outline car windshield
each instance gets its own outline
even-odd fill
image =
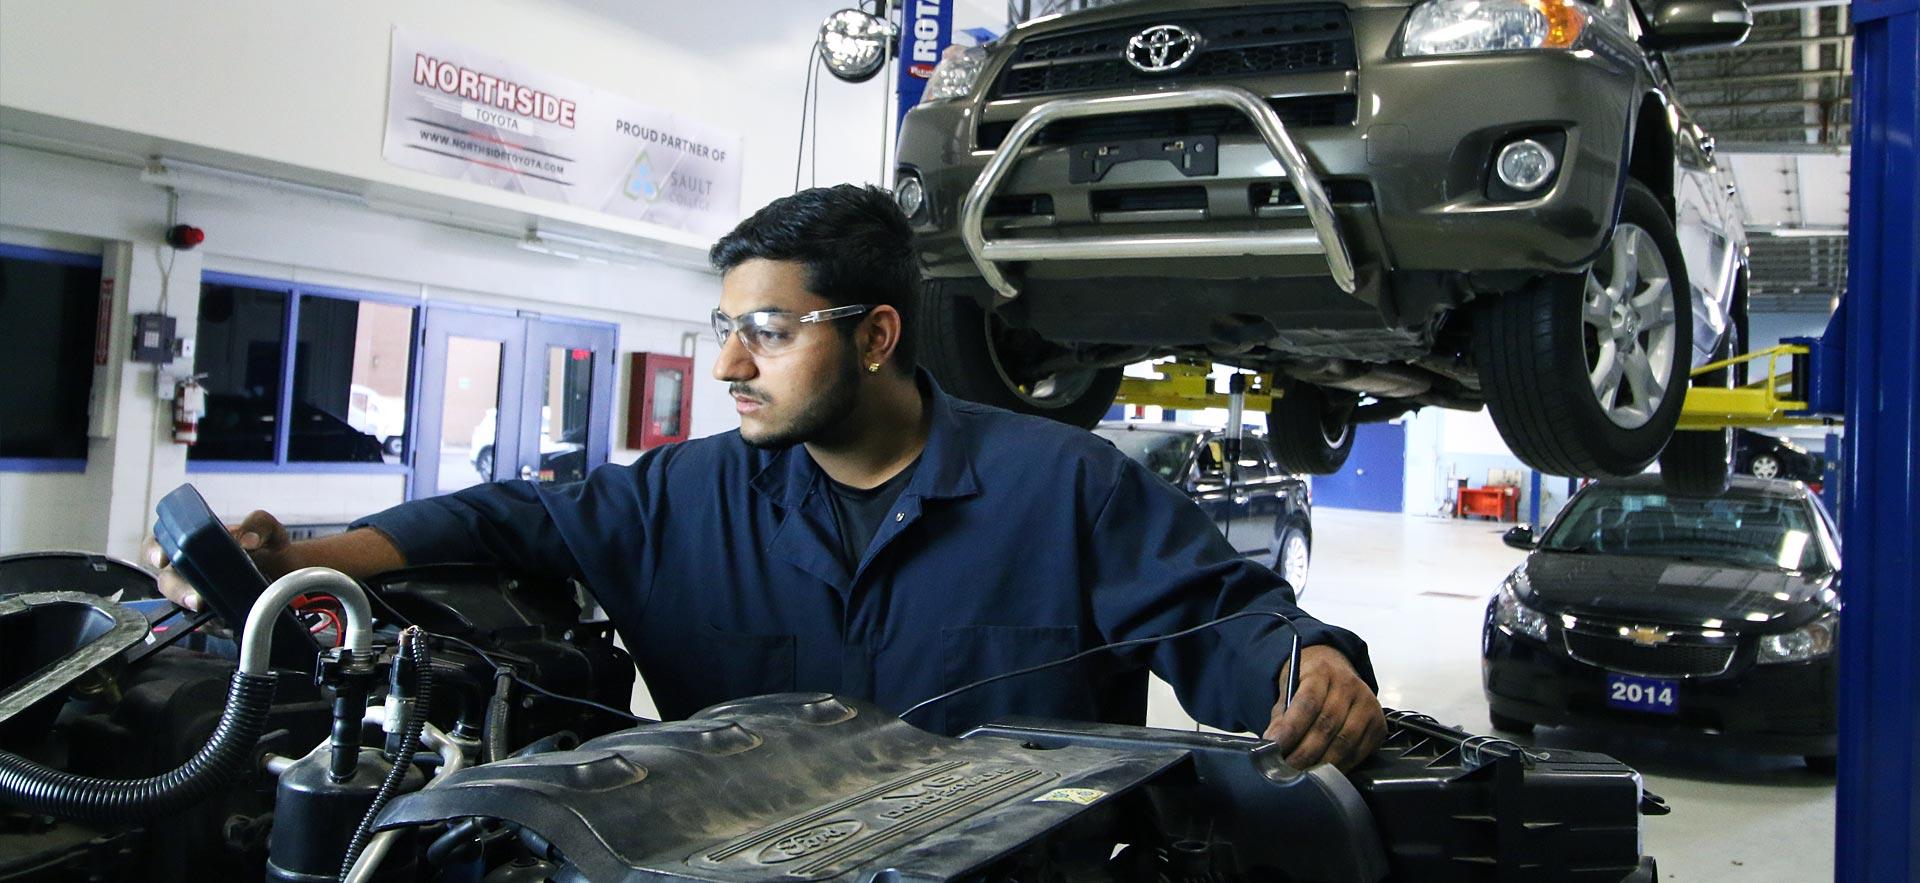
[[[1639,555],[1795,571],[1819,570],[1822,565],[1820,546],[1812,533],[1817,529],[1806,506],[1791,498],[1728,495],[1717,497],[1674,497],[1655,491],[1590,488],[1579,494],[1542,543],[1541,549],[1564,552]]]
[[[1194,444],[1194,437],[1186,433],[1102,427],[1094,432],[1111,442],[1125,454],[1164,479],[1177,483],[1183,480],[1188,456]]]
[[[1011,24],[1019,24],[1033,19],[1052,15],[1113,6],[1138,0],[1010,0],[1007,8]]]

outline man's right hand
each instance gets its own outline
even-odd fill
[[[237,524],[227,526],[228,530],[270,582],[297,568],[291,553],[293,544],[286,527],[270,513],[255,510]],[[154,538],[149,537],[143,544],[142,558],[150,566],[159,570],[158,584],[163,595],[175,603],[198,613],[204,609],[204,602],[197,591],[171,567],[163,549]]]

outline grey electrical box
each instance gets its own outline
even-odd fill
[[[134,316],[134,337],[131,360],[140,363],[165,364],[174,360],[176,319],[168,315],[157,313],[142,313]]]

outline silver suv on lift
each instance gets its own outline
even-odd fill
[[[1745,234],[1728,175],[1714,164],[1712,141],[1676,102],[1662,53],[1740,42],[1752,21],[1742,0],[1361,0],[1252,3],[1215,0],[1134,0],[1027,21],[987,47],[948,50],[900,132],[895,197],[917,230],[928,281],[922,307],[923,363],[959,396],[1090,426],[1109,408],[1125,364],[1177,354],[1274,374],[1279,393],[1267,420],[1274,454],[1292,471],[1332,473],[1346,460],[1354,424],[1391,419],[1425,405],[1471,410],[1486,406],[1512,450],[1532,466],[1559,475],[1631,475],[1658,456],[1673,434],[1691,368],[1729,350],[1746,270]],[[1724,432],[1703,437],[1724,461]]]

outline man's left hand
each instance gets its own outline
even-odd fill
[[[1385,717],[1377,698],[1343,654],[1331,646],[1317,645],[1301,649],[1299,685],[1290,708],[1285,707],[1285,693],[1288,674],[1284,667],[1279,680],[1281,700],[1276,703],[1263,738],[1280,744],[1289,765],[1304,770],[1321,763],[1330,763],[1346,772],[1373,752],[1385,738]]]

